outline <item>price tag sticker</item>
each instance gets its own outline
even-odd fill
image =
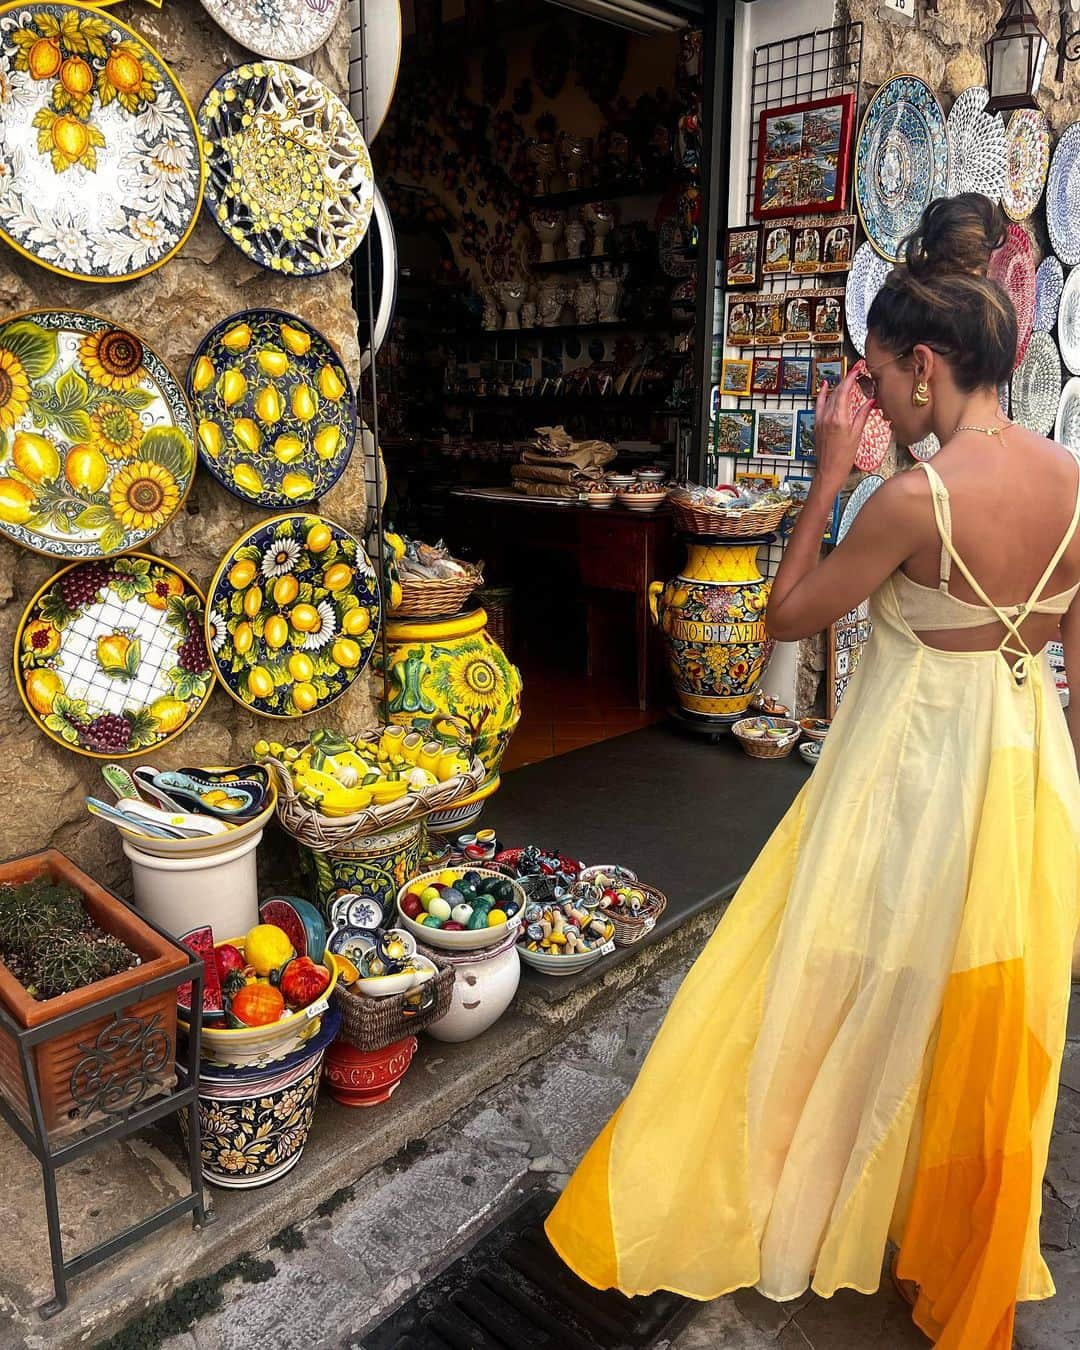
[[[615,944],[613,940],[610,940],[600,948],[601,954],[609,954],[615,950]]]
[[[304,1009],[304,1013],[307,1020],[312,1020],[321,1016],[328,1011],[329,1005],[328,1000],[322,999]]]

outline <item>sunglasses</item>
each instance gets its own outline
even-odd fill
[[[856,377],[856,384],[862,393],[869,399],[877,399],[877,386],[876,377],[870,373],[867,368]],[[882,363],[879,369],[883,369],[887,366],[904,359],[911,353],[906,351]]]

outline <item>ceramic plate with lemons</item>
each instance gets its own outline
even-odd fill
[[[56,558],[90,560],[138,548],[158,534],[181,507],[195,473],[194,424],[180,384],[157,354],[134,334],[101,317],[72,310],[36,310],[14,315],[0,324],[0,531],[22,546]]]
[[[190,578],[170,564],[152,555],[130,554],[114,559],[78,564],[62,569],[39,590],[25,610],[16,635],[14,656],[16,683],[25,706],[41,730],[60,745],[88,756],[114,758],[150,752],[184,730],[203,708],[213,689],[213,675],[205,637],[204,598]]]
[[[274,517],[244,534],[222,559],[211,585],[206,616],[207,645],[219,679],[232,696],[252,712],[271,717],[294,717],[319,710],[343,695],[370,660],[381,620],[376,574],[362,545],[338,525],[314,514],[299,512]]]
[[[196,421],[200,459],[215,478],[237,496],[261,506],[279,510],[309,503],[326,493],[338,479],[351,454],[356,432],[356,404],[350,380],[335,349],[319,331],[295,315],[270,308],[240,312],[222,321],[201,341],[189,368],[187,386]]]

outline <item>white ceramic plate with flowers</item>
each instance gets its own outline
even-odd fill
[[[345,0],[201,0],[204,9],[223,30],[248,50],[265,57],[281,60],[292,60],[309,55],[326,44],[344,6]]]

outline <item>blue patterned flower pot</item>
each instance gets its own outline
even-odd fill
[[[426,846],[426,834],[423,820],[418,820],[355,839],[347,845],[328,852],[305,851],[314,882],[317,899],[328,918],[331,895],[340,890],[352,891],[379,900],[386,913],[392,913],[400,887],[419,871]]]

